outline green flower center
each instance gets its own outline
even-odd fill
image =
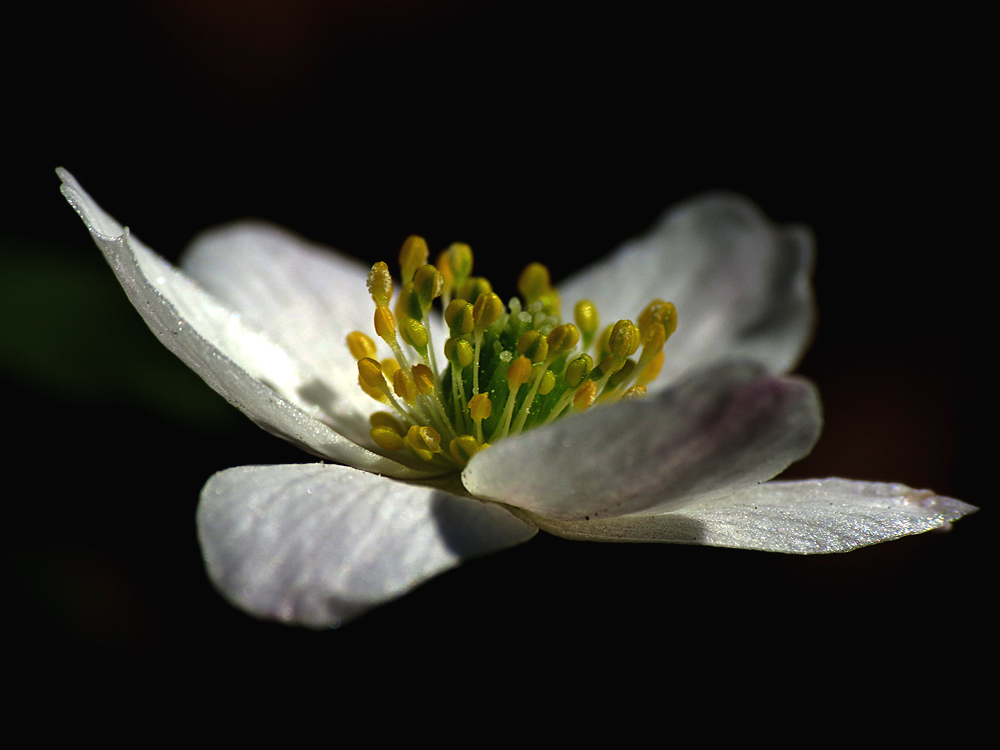
[[[371,414],[371,439],[386,452],[405,450],[427,462],[462,468],[475,454],[498,440],[549,423],[569,413],[584,411],[596,404],[641,397],[662,368],[664,343],[678,326],[675,305],[655,299],[638,315],[637,323],[624,319],[606,327],[598,337],[599,315],[594,303],[583,299],[574,306],[574,323],[561,323],[559,295],[551,285],[548,269],[538,262],[528,265],[518,279],[519,298],[515,297],[505,306],[486,278],[472,276],[473,256],[468,244],[454,243],[439,255],[436,265],[428,264],[428,247],[423,239],[414,235],[405,240],[399,256],[403,285],[392,311],[393,282],[386,263],[375,263],[368,277],[368,288],[375,303],[374,329],[395,357],[377,361],[375,341],[359,330],[347,336],[348,349],[358,362],[360,387],[370,396],[392,409]],[[450,335],[444,343],[445,362],[439,370],[428,320],[433,301],[440,298]]]

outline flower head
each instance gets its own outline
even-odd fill
[[[81,216],[137,309],[160,340],[257,425],[332,463],[240,467],[222,471],[207,481],[198,510],[199,533],[209,575],[229,601],[255,615],[322,628],[355,616],[472,557],[524,542],[540,529],[573,539],[693,543],[799,553],[843,551],[946,525],[974,509],[963,502],[898,485],[830,479],[796,482],[767,481],[812,449],[821,427],[819,397],[810,382],[786,375],[803,351],[812,329],[811,238],[802,227],[775,227],[747,199],[713,194],[676,207],[653,231],[555,289],[544,266],[532,263],[518,279],[520,298],[505,304],[487,280],[475,276],[470,246],[455,242],[432,263],[425,241],[411,236],[399,251],[400,287],[384,262],[370,269],[270,225],[243,222],[197,237],[178,269],[166,263],[101,210],[66,171],[60,170],[64,194]]]

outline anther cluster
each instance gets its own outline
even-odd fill
[[[559,296],[544,265],[532,262],[519,276],[517,296],[505,306],[486,278],[472,276],[473,256],[470,246],[454,242],[430,265],[428,246],[422,237],[409,236],[398,255],[403,285],[391,309],[394,285],[386,262],[376,262],[368,276],[368,289],[375,304],[374,327],[376,335],[388,345],[394,357],[378,360],[375,342],[360,330],[347,335],[347,346],[358,363],[359,385],[367,394],[392,410],[372,413],[370,438],[384,451],[407,451],[425,461],[463,467],[474,455],[496,441],[551,422],[567,414],[584,411],[597,404],[642,397],[663,366],[663,346],[678,324],[674,304],[654,299],[633,321],[620,319],[600,332],[599,312],[590,300],[580,300],[573,309],[574,323],[562,323]],[[440,298],[449,335],[442,348],[447,362],[437,364],[429,317],[434,300]]]

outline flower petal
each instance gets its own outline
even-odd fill
[[[309,394],[337,430],[362,444],[368,444],[368,415],[385,407],[367,396],[359,387],[357,365],[345,344],[348,333],[358,330],[372,335],[375,306],[366,289],[368,267],[353,259],[307,241],[287,230],[261,222],[240,222],[211,230],[196,237],[184,253],[181,264],[184,271],[215,297],[277,343],[321,379]],[[443,345],[445,328],[438,315],[433,316],[435,343]],[[392,356],[387,346],[375,338],[383,357]]]
[[[661,390],[690,372],[725,359],[749,359],[763,363],[774,374],[789,372],[802,354],[813,330],[814,304],[809,278],[813,263],[812,233],[802,226],[779,227],[772,224],[754,203],[739,195],[711,194],[687,201],[668,212],[649,234],[625,244],[607,259],[590,266],[559,286],[566,310],[582,298],[593,300],[605,325],[623,318],[634,320],[650,301],[658,297],[676,304],[679,326],[665,348],[666,358],[662,372],[649,389]]]
[[[591,519],[636,514],[649,515],[683,507],[700,499],[766,481],[809,452],[818,437],[821,425],[819,398],[812,384],[802,379],[770,377],[758,363],[726,363],[690,376],[677,385],[650,398],[601,407],[499,443],[477,454],[462,473],[463,482],[471,494],[525,509],[554,520]]]
[[[915,490],[900,484],[864,482],[831,478],[820,480],[770,482],[658,516],[636,516],[586,522],[556,522],[540,519],[541,528],[556,535],[577,540],[688,543],[803,554],[841,552],[938,528],[947,528],[951,522],[977,510],[974,506],[924,490]]]
[[[215,474],[203,489],[197,515],[199,534],[208,572],[217,587],[235,605],[259,617],[314,627],[335,626],[399,595],[463,561],[527,541],[538,531],[499,506],[456,495],[436,487],[404,483],[339,466],[313,464],[238,467]]]
[[[324,415],[302,396],[315,382],[303,367],[271,340],[256,331],[135,238],[105,213],[65,170],[57,170],[63,181],[62,192],[84,221],[126,291],[128,297],[157,337],[212,387],[264,429],[316,455],[385,474],[403,477],[427,476],[427,472],[416,470],[363,448],[319,421]]]

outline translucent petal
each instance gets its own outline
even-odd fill
[[[589,298],[596,303],[602,322],[609,323],[622,318],[634,319],[654,297],[675,303],[679,326],[665,347],[666,359],[660,376],[648,387],[658,391],[694,370],[725,359],[749,359],[763,363],[773,374],[787,373],[797,363],[812,334],[815,304],[809,279],[813,263],[813,242],[810,232],[802,226],[779,227],[771,223],[755,204],[740,195],[711,194],[690,200],[669,211],[649,234],[626,243],[608,258],[590,266],[560,285],[565,309],[571,309],[578,299]]]
[[[599,408],[498,443],[475,456],[461,476],[467,489],[477,497],[497,500],[552,519],[593,519],[640,513],[653,514],[682,507],[719,492],[731,491],[768,480],[811,450],[822,425],[816,388],[803,379],[770,377],[757,363],[727,363],[695,374],[657,396]]]
[[[96,244],[101,249],[135,307],[158,338],[220,394],[260,426],[314,454],[392,476],[426,476],[426,472],[410,468],[368,450],[334,431],[323,420],[325,415],[304,396],[316,381],[304,366],[266,336],[247,326],[243,320],[142,244],[103,211],[65,170],[60,170],[63,194],[84,220]]]
[[[770,482],[685,507],[679,511],[653,516],[633,516],[588,522],[562,522],[538,519],[540,527],[551,533],[571,539],[601,541],[686,543],[804,554],[841,552],[938,528],[947,528],[951,522],[977,510],[974,506],[924,490],[915,490],[900,484],[864,482],[830,478],[822,480]]]
[[[519,544],[531,538],[538,531],[498,505],[456,495],[434,486],[410,484],[338,466],[310,464],[302,465],[238,467],[214,475],[203,489],[197,515],[199,533],[208,572],[216,586],[233,604],[257,616],[314,627],[334,626],[400,595],[432,577],[468,559]]]
[[[373,317],[375,306],[365,286],[369,267],[325,247],[315,245],[286,230],[263,222],[240,222],[208,231],[195,238],[183,255],[181,266],[185,273],[256,328],[262,331],[321,379],[307,393],[337,430],[362,444],[369,444],[367,415],[385,407],[364,394],[359,387],[357,365],[345,343],[347,335],[356,329],[369,334],[380,347],[379,357],[392,356],[387,346],[374,336]],[[443,323],[436,314],[433,319],[435,342],[440,348],[445,339]],[[395,252],[389,247],[386,255],[395,257]]]

